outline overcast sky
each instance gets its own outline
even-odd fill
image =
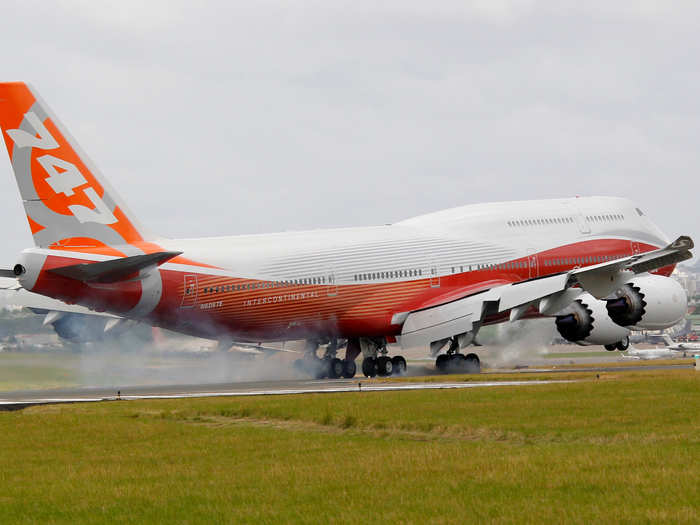
[[[700,21],[698,2],[522,2],[518,1],[396,2],[197,2],[194,8],[172,1],[66,2],[4,1],[2,17],[3,79],[31,81],[144,224],[166,237],[190,237],[388,223],[430,211],[477,202],[585,195],[626,196],[635,200],[668,235],[691,234],[700,245]],[[0,265],[11,267],[19,250],[33,245],[7,155],[0,162],[2,237]]]

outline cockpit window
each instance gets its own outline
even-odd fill
[[[635,208],[636,212],[640,215],[638,216],[643,216],[644,214],[639,208]]]

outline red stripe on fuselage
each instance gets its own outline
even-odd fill
[[[207,275],[204,265],[189,272],[161,269],[163,291],[158,307],[145,319],[156,325],[195,335],[208,337],[227,336],[257,340],[290,339],[318,334],[346,336],[392,336],[400,334],[401,327],[390,323],[394,314],[441,304],[489,287],[567,271],[575,267],[599,264],[601,256],[610,259],[632,255],[631,241],[615,239],[585,241],[547,250],[531,256],[481,268],[439,276],[439,286],[429,278],[409,281],[334,285],[287,285],[265,281]],[[48,269],[87,261],[50,255],[33,291],[72,303],[83,304],[94,309],[123,314],[138,303],[141,292],[140,282],[122,283],[96,287],[47,273]],[[196,297],[183,301],[186,275],[197,277]],[[643,252],[654,250],[655,246],[640,243],[639,250]],[[654,273],[669,275],[674,267],[666,267]],[[217,287],[220,292],[204,293],[205,289]]]

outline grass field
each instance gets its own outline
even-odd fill
[[[0,523],[182,523],[387,522],[410,523],[516,522],[700,522],[700,374],[688,369],[602,374],[599,379],[560,384],[476,389],[115,402],[44,406],[0,414]]]
[[[66,353],[57,356],[46,353],[28,353],[0,353],[0,391],[23,389],[36,389],[75,386],[79,384],[77,369],[77,356]]]

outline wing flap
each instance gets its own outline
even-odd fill
[[[553,276],[517,283],[510,283],[448,303],[411,312],[407,316],[402,328],[401,345],[405,348],[425,345],[471,331],[476,323],[480,323],[486,310],[490,313],[501,313],[531,303],[541,298],[562,292],[567,286],[568,274],[559,274]]]

